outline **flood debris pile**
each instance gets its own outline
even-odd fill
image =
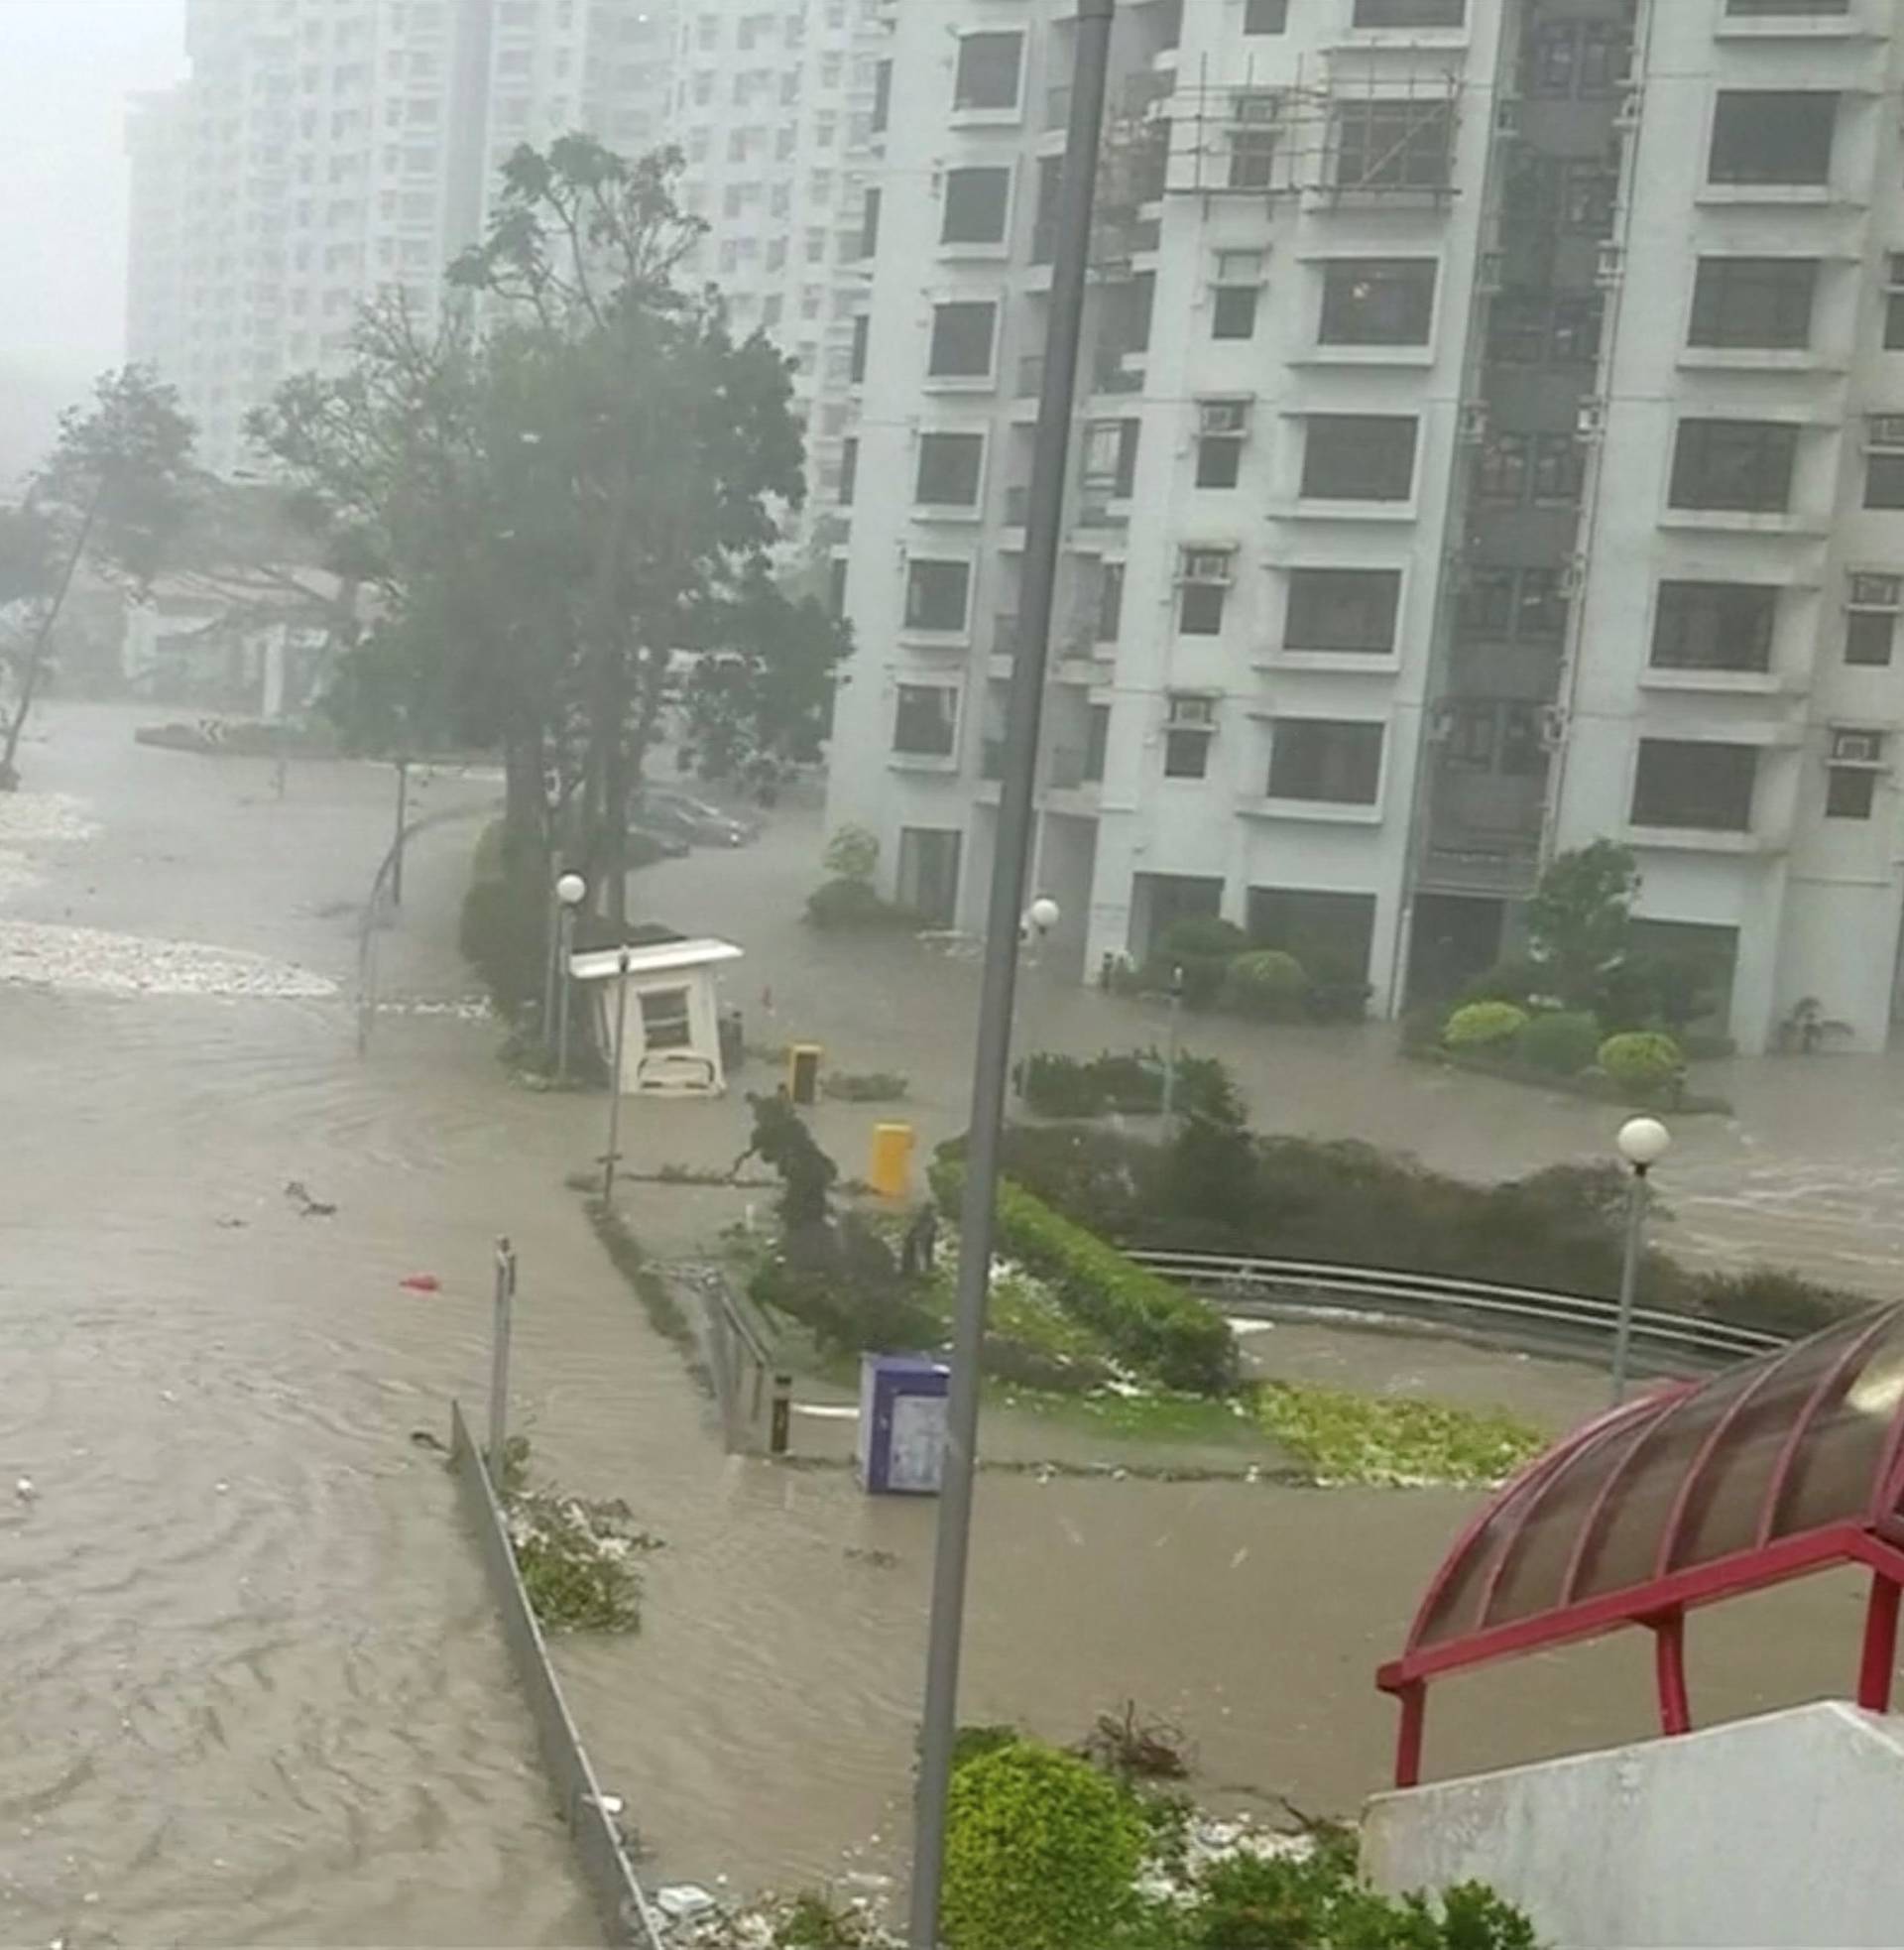
[[[1258,1424],[1284,1449],[1312,1470],[1321,1485],[1353,1484],[1400,1488],[1497,1483],[1546,1447],[1550,1437],[1536,1426],[1502,1412],[1474,1411],[1406,1397],[1370,1397],[1320,1385],[1267,1381],[1252,1391]]]
[[[1109,1764],[1148,1751],[1099,1739],[1070,1752],[998,1727],[964,1738],[952,1784],[941,1922],[947,1950],[1536,1950],[1537,1936],[1528,1918],[1479,1884],[1391,1899],[1361,1880],[1354,1830],[1293,1815],[1287,1828],[1210,1814],[1181,1792]],[[803,1892],[736,1908],[712,1905],[673,1923],[671,1941],[686,1950],[899,1950],[887,1891],[858,1877],[837,1890]],[[1099,1724],[1132,1729],[1146,1725],[1130,1709]]]
[[[537,1490],[528,1486],[529,1443],[518,1436],[507,1443],[502,1499],[507,1526],[520,1575],[537,1619],[546,1631],[628,1633],[640,1630],[642,1586],[639,1561],[661,1541],[640,1527],[627,1504],[619,1499],[587,1499],[553,1489]]]

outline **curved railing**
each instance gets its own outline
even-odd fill
[[[1135,1250],[1127,1256],[1153,1272],[1222,1300],[1226,1310],[1242,1315],[1298,1310],[1346,1310],[1423,1320],[1575,1347],[1612,1341],[1617,1310],[1615,1301],[1457,1278],[1384,1269],[1204,1253]],[[1660,1361],[1720,1365],[1785,1345],[1790,1337],[1727,1321],[1639,1306],[1633,1314],[1633,1346]]]

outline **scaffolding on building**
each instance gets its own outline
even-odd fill
[[[1291,197],[1328,203],[1408,200],[1442,203],[1456,196],[1456,145],[1464,83],[1459,71],[1411,71],[1393,78],[1365,72],[1352,78],[1297,62],[1295,77],[1257,78],[1251,61],[1241,76],[1213,82],[1207,56],[1193,83],[1183,79],[1159,113],[1166,121],[1165,186],[1170,195],[1275,200]]]

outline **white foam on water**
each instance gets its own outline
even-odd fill
[[[330,999],[339,993],[336,983],[311,971],[257,955],[190,942],[150,939],[92,928],[0,919],[0,984],[28,984],[60,992],[253,999]]]
[[[85,814],[86,801],[68,794],[19,792],[0,793],[0,903],[39,884],[44,877],[33,850],[50,845],[80,843],[97,836],[102,828]]]

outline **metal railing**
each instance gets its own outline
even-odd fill
[[[1502,1331],[1521,1337],[1571,1345],[1611,1343],[1617,1312],[1615,1300],[1395,1270],[1239,1256],[1136,1250],[1127,1254],[1132,1261],[1177,1282],[1221,1298],[1227,1311],[1245,1315],[1302,1309],[1350,1309]],[[1720,1366],[1787,1345],[1790,1337],[1726,1321],[1658,1309],[1639,1308],[1633,1316],[1633,1345],[1661,1360]]]

